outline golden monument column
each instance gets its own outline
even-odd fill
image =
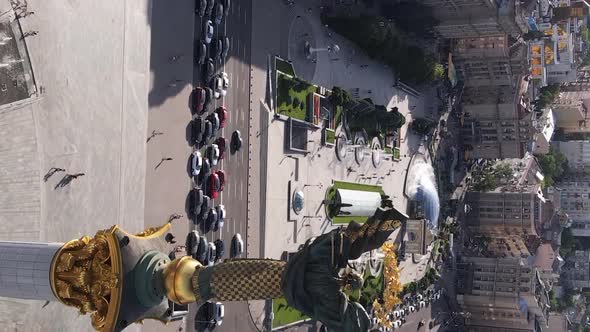
[[[332,331],[355,332],[366,331],[370,323],[367,313],[360,304],[350,301],[341,289],[346,286],[363,284],[358,276],[343,276],[339,274],[350,259],[357,259],[363,253],[380,247],[387,239],[408,217],[394,209],[380,209],[362,225],[352,222],[345,228],[339,228],[310,240],[287,262],[268,259],[232,259],[207,267],[188,256],[170,260],[167,253],[170,248],[165,238],[172,224],[149,228],[138,234],[130,234],[115,226],[97,232],[94,237],[87,236],[61,244],[0,242],[0,296],[42,300],[57,300],[66,305],[74,307],[82,314],[89,314],[93,328],[99,331],[121,331],[131,324],[148,319],[154,319],[166,323],[175,319],[174,304],[203,303],[208,300],[229,301],[268,299],[284,296],[289,305],[322,322]]]

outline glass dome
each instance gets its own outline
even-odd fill
[[[292,200],[292,208],[295,213],[298,214],[303,210],[304,206],[304,193],[299,190],[294,192]]]

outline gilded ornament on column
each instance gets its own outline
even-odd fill
[[[51,285],[55,294],[62,303],[77,308],[81,314],[90,314],[93,327],[100,331],[106,331],[111,329],[117,310],[108,311],[111,305],[118,305],[121,282],[121,264],[116,240],[110,229],[97,232],[94,238],[87,236],[66,243],[53,258],[51,270]]]

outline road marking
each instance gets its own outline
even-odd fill
[[[240,182],[240,196],[238,197],[242,198],[243,196],[243,182]]]

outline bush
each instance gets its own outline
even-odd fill
[[[293,102],[292,104],[293,108],[298,108],[300,106],[300,102],[298,98],[294,98]]]

